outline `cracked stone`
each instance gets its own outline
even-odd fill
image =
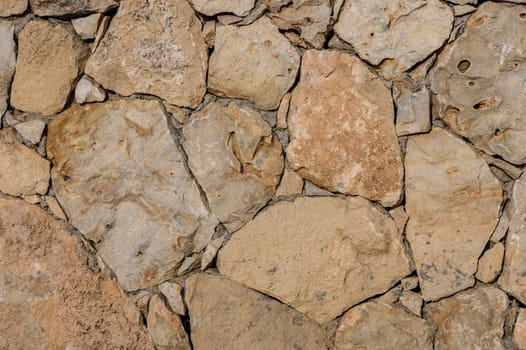
[[[158,286],[159,290],[165,297],[169,305],[173,312],[177,314],[182,316],[186,314],[186,307],[183,300],[183,288],[179,284],[170,282],[164,282]]]
[[[189,340],[180,318],[178,315],[174,314],[168,309],[159,295],[154,295],[150,300],[147,320],[148,330],[155,345],[157,350],[191,350]]]
[[[35,14],[42,17],[49,16],[55,17],[77,15],[81,15],[96,12],[105,12],[119,5],[118,1],[114,0],[29,0],[30,2],[31,8]]]
[[[396,119],[396,132],[398,136],[404,136],[412,134],[429,132],[431,129],[430,98],[429,89],[424,85],[416,85],[409,81],[396,80],[393,84],[393,98],[397,108]]]
[[[423,302],[422,296],[415,292],[408,290],[404,290],[399,298],[400,304],[417,316],[421,318],[421,313]]]
[[[0,116],[2,116],[7,109],[8,105],[11,81],[15,71],[16,59],[16,44],[14,40],[14,27],[12,23],[0,19]]]

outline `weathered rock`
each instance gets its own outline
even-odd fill
[[[504,244],[499,242],[492,247],[483,254],[479,260],[478,265],[476,276],[477,279],[485,283],[492,283],[498,276],[502,268],[502,264],[504,255]]]
[[[76,33],[84,40],[95,39],[98,30],[98,26],[102,18],[102,13],[96,13],[89,16],[80,18],[72,19],[71,22]]]
[[[14,39],[14,27],[12,23],[6,21],[0,20],[0,116],[2,116],[7,109],[8,105],[9,95],[12,77],[15,71],[16,59],[16,45]]]
[[[173,312],[180,315],[186,315],[186,308],[183,299],[183,289],[179,284],[170,282],[164,282],[158,286],[159,290],[165,297],[169,305]]]
[[[289,169],[285,169],[278,188],[276,192],[276,196],[285,196],[298,194],[302,193],[304,183],[302,178],[295,172]]]
[[[292,202],[279,202],[261,213],[233,236],[227,244],[220,250],[217,261],[218,270],[223,274],[250,287],[275,297],[322,323],[332,320],[349,307],[376,294],[384,292],[402,278],[411,272],[409,259],[406,254],[396,225],[386,212],[360,197],[339,198],[335,197],[301,197]]]
[[[462,16],[473,12],[476,11],[477,8],[475,6],[467,5],[455,5],[457,6],[453,6],[453,12],[455,16]]]
[[[216,22],[213,20],[209,20],[211,21],[206,21],[203,26],[203,36],[205,41],[209,48],[211,48],[215,46],[216,25]]]
[[[502,199],[502,190],[498,180],[494,177],[486,163],[464,142],[440,128],[434,128],[430,134],[418,135],[409,137],[405,159],[406,183],[406,209],[409,216],[406,232],[414,257],[424,300],[437,300],[473,285],[478,259],[497,223]]]
[[[92,77],[106,88],[126,96],[136,93],[144,93],[158,96],[171,104],[193,108],[198,106],[206,92],[207,48],[201,30],[201,24],[186,0],[165,0],[152,3],[139,0],[123,1],[106,34],[87,63],[86,73]]]
[[[226,278],[216,275],[201,273],[189,277],[186,282],[186,300],[189,309],[191,328],[191,339],[195,350],[218,349],[241,350],[249,349],[253,350],[274,349],[300,349],[309,350],[326,349],[325,342],[326,336],[321,327],[304,315],[284,305]],[[230,331],[225,331],[225,324],[229,327]]]
[[[518,316],[516,320],[513,332],[513,343],[517,346],[519,350],[526,350],[526,308],[521,308],[519,312]]]
[[[208,76],[208,87],[211,92],[220,96],[245,99],[255,104],[258,108],[266,110],[276,109],[282,97],[294,83],[300,63],[300,57],[297,51],[272,23],[270,19],[263,17],[248,26],[218,25],[216,29],[215,48],[210,60],[210,66]]]
[[[208,16],[213,16],[218,14],[227,13],[233,13],[238,16],[246,16],[254,6],[255,0],[190,0],[195,10]]]
[[[34,13],[39,16],[62,16],[81,15],[96,12],[105,12],[119,5],[118,1],[114,0],[35,0],[30,0],[31,7]]]
[[[0,170],[0,192],[14,196],[18,196],[36,194],[45,194],[48,188],[50,175],[50,165],[48,161],[38,155],[38,153],[18,142],[15,131],[10,128],[0,131]]]
[[[24,13],[27,8],[28,2],[28,0],[3,0],[0,4],[0,17],[8,17],[14,15],[18,15]],[[0,52],[2,51],[1,49]]]
[[[400,233],[403,233],[408,220],[408,216],[403,206],[400,206],[390,210],[389,213],[393,219]]]
[[[39,119],[31,119],[24,122],[19,123],[13,126],[14,128],[19,134],[23,139],[31,144],[35,144],[39,143],[42,137],[43,132],[46,126],[46,124],[43,120]]]
[[[436,350],[464,349],[469,350],[505,350],[502,340],[504,333],[504,324],[508,306],[508,299],[507,294],[497,288],[480,286],[476,288],[461,292],[453,296],[434,303],[427,304],[425,308],[426,317],[432,320],[438,327],[434,343]]]
[[[220,238],[214,240],[209,243],[206,247],[202,255],[201,260],[200,269],[204,271],[205,270],[207,269],[216,257],[218,252],[224,241],[224,237],[220,237]]]
[[[41,199],[39,195],[25,195],[21,197],[23,200],[30,204],[36,204],[40,203]]]
[[[150,299],[149,306],[149,310],[147,319],[148,329],[157,350],[191,350],[190,342],[179,317],[176,315],[170,312],[159,295],[155,295]]]
[[[339,37],[348,42],[354,47],[360,57],[375,66],[379,66],[381,74],[387,79],[392,79],[424,59],[441,47],[448,38],[452,29],[453,19],[453,12],[447,4],[438,0],[396,0],[392,1],[378,0],[354,0],[345,2],[334,28]]]
[[[280,102],[279,109],[278,107],[276,118],[277,121],[276,126],[279,129],[283,129],[281,130],[287,129],[287,116],[289,108],[291,95],[292,94],[288,93],[283,96],[283,97]]]
[[[452,0],[448,2],[450,2],[454,4],[461,5],[473,4],[477,4],[478,0]],[[515,0],[511,0],[512,3]]]
[[[40,20],[32,20],[26,24],[18,36],[18,54],[11,94],[11,103],[15,108],[25,111],[50,115],[61,111],[66,103],[72,87],[82,68],[82,64],[86,53],[86,46],[73,30],[71,25]]]
[[[412,134],[429,132],[431,129],[430,102],[430,97],[428,88],[424,85],[417,85],[407,81],[395,81],[393,85],[393,98],[397,108],[396,119],[396,132],[398,136],[404,136]]]
[[[490,239],[492,242],[496,243],[502,240],[506,235],[509,228],[509,219],[508,215],[507,210],[503,210],[503,211],[499,219],[499,221]]]
[[[192,119],[183,129],[184,141],[183,146],[188,156],[189,167],[206,194],[211,210],[229,230],[235,230],[253,217],[257,211],[271,199],[279,182],[283,166],[282,150],[278,140],[273,134],[270,127],[255,110],[231,102],[228,106],[224,107],[217,103],[211,103],[202,111],[193,114]]]
[[[371,350],[409,349],[433,350],[433,328],[425,321],[403,310],[387,304],[375,302],[367,302],[367,303],[357,306],[345,313],[341,319],[335,337],[335,350],[358,349]]]
[[[419,283],[418,277],[416,276],[410,276],[401,280],[401,284],[404,291],[408,290],[412,290],[418,287]]]
[[[170,134],[159,102],[133,99],[80,106],[76,104],[50,123],[47,141],[47,153],[53,161],[52,179],[57,198],[74,226],[96,244],[99,254],[114,272],[125,290],[134,290],[156,284],[169,278],[185,257],[204,248],[211,238],[217,222],[204,206],[197,186],[185,168],[183,156]]]
[[[79,81],[76,86],[75,91],[75,102],[81,104],[92,102],[101,102],[105,100],[106,96],[106,92],[95,82],[90,78],[88,76],[84,75]]]
[[[50,196],[45,196],[45,201],[49,209],[52,213],[54,215],[58,218],[63,220],[67,220],[67,218],[63,210],[58,202],[54,197]]]
[[[0,200],[0,268],[0,348],[8,350],[27,349],[136,349],[154,350],[154,348],[144,328],[137,322],[132,321],[133,315],[137,315],[139,311],[123,294],[114,282],[89,270],[86,263],[86,254],[77,238],[66,231],[60,223],[49,216],[42,209],[19,200]]]
[[[487,2],[480,6],[475,13],[471,15],[461,36],[445,48],[439,56],[436,67],[432,71],[431,88],[437,95],[440,117],[457,133],[467,138],[478,148],[491,155],[498,155],[512,163],[521,164],[526,162],[526,148],[522,146],[526,141],[526,116],[523,112],[523,106],[526,102],[524,87],[526,68],[523,62],[526,58],[526,52],[522,49],[523,43],[526,39],[526,32],[521,28],[526,28],[525,7]]]
[[[352,195],[359,195],[381,203],[385,206],[392,206],[400,201],[403,184],[403,169],[398,140],[395,133],[393,105],[390,92],[376,76],[355,56],[335,51],[323,51],[309,50],[303,54],[300,83],[293,91],[289,110],[288,123],[290,135],[290,143],[287,149],[288,159],[292,168],[305,178],[320,186],[330,190]]]
[[[408,290],[404,290],[399,298],[400,304],[414,314],[420,317],[423,303],[423,299],[420,294]]]

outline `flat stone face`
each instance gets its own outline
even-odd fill
[[[7,17],[24,13],[27,8],[28,2],[28,0],[3,0],[0,4],[0,17]]]
[[[61,111],[66,103],[73,85],[79,74],[86,52],[86,48],[82,41],[73,30],[72,26],[60,23],[54,24],[48,21],[40,20],[32,20],[26,24],[18,36],[18,53],[14,78],[11,89],[11,106],[24,111],[50,115]]]
[[[7,109],[8,105],[11,82],[15,70],[16,60],[16,45],[14,39],[14,25],[4,20],[0,20],[0,117]]]
[[[246,285],[285,302],[320,323],[331,321],[349,307],[376,294],[384,292],[402,278],[411,272],[410,264],[394,221],[382,210],[360,197],[341,198],[337,197],[303,197],[291,202],[280,202],[267,209],[233,235],[229,242],[219,251],[217,266],[220,273]]]
[[[277,109],[281,99],[294,83],[300,63],[300,57],[296,48],[292,46],[286,37],[279,33],[278,29],[267,17],[263,17],[248,26],[217,25],[214,51],[210,58],[210,66],[208,76],[208,89],[214,94],[225,97],[245,99],[255,104],[256,107],[265,110]]]
[[[67,232],[59,222],[53,219],[37,206],[33,206],[20,200],[10,200],[0,199],[0,307],[0,348],[8,350],[73,349],[138,349],[153,350],[154,348],[143,326],[139,324],[138,309],[121,292],[116,283],[89,270],[86,263],[87,255],[78,238]]]
[[[393,85],[393,98],[397,109],[396,118],[396,132],[398,136],[404,136],[412,134],[429,132],[431,128],[430,101],[430,93],[428,88],[424,85],[418,85],[408,81],[395,81]]]
[[[104,12],[119,5],[118,1],[114,0],[30,0],[31,8],[36,15],[41,16],[54,16],[77,15],[85,14],[95,12]]]
[[[113,19],[107,32],[97,49],[87,62],[86,73],[92,77],[106,88],[126,96],[136,93],[144,93],[158,96],[171,104],[187,107],[197,107],[206,91],[207,49],[201,30],[201,24],[186,0],[166,0],[151,2],[139,0],[128,0],[122,2],[116,15]]]
[[[414,256],[423,297],[426,301],[439,299],[473,285],[478,259],[482,252],[498,221],[500,207],[502,200],[502,190],[498,180],[494,176],[485,162],[467,144],[440,128],[435,128],[428,134],[409,137],[405,159],[406,181],[406,209],[409,216],[406,232]]]
[[[491,155],[498,155],[511,163],[526,163],[526,121],[524,110],[526,102],[525,90],[526,72],[526,53],[523,49],[523,44],[526,38],[526,19],[522,17],[526,7],[488,2],[481,5],[475,13],[471,15],[461,36],[445,48],[439,56],[436,67],[431,71],[431,87],[437,97],[440,108],[439,113],[445,122],[458,134],[468,139],[478,148]]]
[[[207,210],[202,202],[198,188],[186,170],[181,152],[170,134],[159,102],[132,99],[80,106],[76,104],[50,123],[47,141],[47,153],[53,161],[52,179],[57,198],[74,226],[96,244],[99,254],[115,273],[124,290],[134,290],[156,284],[169,278],[185,257],[204,248],[213,235],[217,221]]]
[[[195,350],[218,349],[244,350],[289,349],[318,350],[327,349],[325,343],[326,335],[320,326],[301,313],[222,276],[200,273],[187,278],[185,295],[190,315],[192,344]],[[224,330],[227,324],[230,330]]]
[[[157,350],[191,350],[189,340],[179,316],[171,312],[164,303],[162,299],[159,295],[154,295],[150,300],[149,304],[147,321],[148,329]]]
[[[227,13],[233,13],[238,16],[246,16],[254,6],[255,0],[190,0],[195,10],[208,16],[213,16],[218,14]]]
[[[446,3],[438,0],[395,0],[391,1],[379,0],[354,0],[345,2],[334,28],[339,37],[351,44],[361,58],[380,68],[380,73],[387,79],[392,79],[424,59],[441,47],[448,38],[452,29],[453,19],[453,12]]]
[[[310,181],[329,190],[351,195],[359,195],[378,202],[385,206],[392,206],[400,201],[403,184],[403,168],[398,140],[396,136],[394,124],[394,109],[390,92],[376,76],[356,57],[342,52],[309,50],[303,55],[300,82],[292,94],[288,118],[290,141],[287,151],[288,159],[293,169]]]
[[[209,104],[204,110],[193,114],[191,120],[183,129],[184,141],[183,146],[188,157],[188,163],[192,172],[205,192],[212,212],[231,230],[237,229],[254,216],[256,212],[272,198],[279,182],[283,167],[283,158],[279,140],[272,133],[271,127],[263,120],[257,111],[232,102],[226,108],[217,103]]]
[[[337,329],[335,339],[335,350],[359,349],[370,350],[409,349],[429,350],[433,350],[433,340],[434,332],[432,326],[422,319],[396,307],[375,301],[362,304],[353,308],[344,314]]]
[[[509,303],[506,293],[492,286],[486,287],[483,286],[464,291],[435,303],[428,304],[425,308],[426,317],[434,322],[437,326],[437,331],[434,343],[434,349],[439,350],[464,349],[499,350],[505,349],[502,339],[504,334],[504,325]]]

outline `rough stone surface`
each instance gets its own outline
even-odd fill
[[[357,306],[345,313],[341,319],[335,337],[335,350],[359,349],[370,350],[411,349],[428,350],[433,350],[433,336],[434,334],[432,326],[422,319],[415,316],[403,310],[387,304],[376,302],[367,302],[367,303]]]
[[[276,118],[276,127],[279,129],[283,129],[281,130],[287,129],[287,116],[289,108],[291,95],[292,94],[288,93],[283,96],[283,97],[280,102],[279,109],[278,107]]]
[[[45,196],[45,201],[49,209],[52,213],[54,215],[58,218],[63,220],[67,220],[67,218],[63,210],[58,202],[54,197],[50,196]]]
[[[191,120],[183,129],[184,141],[183,146],[188,156],[188,163],[193,174],[205,192],[212,212],[231,230],[237,229],[254,216],[256,212],[272,198],[279,182],[283,166],[283,158],[279,140],[272,133],[270,126],[263,120],[258,112],[248,107],[241,107],[232,101],[228,106],[224,107],[217,103],[211,103],[202,111],[193,114]]]
[[[387,79],[392,79],[424,59],[441,47],[448,38],[452,29],[453,15],[451,8],[445,3],[439,0],[395,0],[391,1],[379,0],[354,0],[345,2],[334,29],[338,36],[352,45],[361,58],[380,68],[380,73]]]
[[[476,278],[481,281],[485,283],[492,283],[498,276],[502,268],[502,264],[504,255],[504,244],[499,242],[492,247],[483,254],[479,260],[478,265],[478,269],[476,274]]]
[[[95,52],[87,62],[86,73],[92,77],[106,88],[126,96],[136,93],[144,93],[158,96],[171,104],[193,108],[198,106],[206,91],[207,49],[201,30],[201,24],[189,4],[186,0],[165,0],[152,2],[139,0],[122,1],[116,16],[112,20],[110,27]]]
[[[159,102],[131,99],[82,106],[74,105],[49,124],[47,151],[53,162],[52,179],[57,198],[74,226],[96,244],[99,254],[114,272],[125,290],[134,290],[162,282],[170,277],[186,256],[204,248],[213,234],[217,222],[205,208],[196,185],[185,168],[183,156],[170,134]]]
[[[293,91],[289,109],[288,124],[290,135],[290,143],[287,149],[288,159],[292,168],[305,178],[326,189],[352,195],[359,195],[381,203],[386,206],[392,206],[400,201],[403,184],[403,169],[398,141],[395,133],[393,105],[390,92],[383,84],[357,57],[342,52],[309,50],[304,53],[299,84]]]
[[[27,8],[28,2],[28,0],[3,0],[0,4],[0,17],[7,17],[24,13]]]
[[[396,225],[386,212],[360,197],[339,198],[335,197],[301,197],[292,202],[279,202],[260,214],[235,234],[219,252],[217,266],[221,273],[250,287],[272,296],[294,307],[320,323],[329,322],[349,307],[378,293],[382,293],[411,272],[409,259],[406,255]]]
[[[186,280],[186,301],[188,305],[191,323],[191,338],[195,350],[218,349],[240,350],[291,349],[318,350],[326,349],[325,342],[326,336],[321,327],[304,315],[280,303],[226,278],[220,276],[201,273],[192,276]],[[230,326],[230,331],[225,331],[225,325]]]
[[[426,301],[439,299],[473,285],[478,259],[497,223],[502,199],[502,190],[498,180],[494,177],[486,163],[464,142],[440,128],[434,128],[430,134],[418,135],[409,137],[405,159],[406,181],[406,209],[409,216],[407,227],[407,238],[413,252],[423,297]]]
[[[11,94],[11,103],[15,108],[25,111],[50,115],[61,111],[66,103],[73,85],[81,70],[86,51],[84,44],[74,31],[71,25],[60,23],[54,24],[48,21],[40,20],[32,20],[26,24],[18,36],[18,54]]]
[[[210,60],[210,66],[208,76],[208,87],[211,92],[220,96],[245,99],[255,104],[257,108],[268,110],[277,109],[282,97],[294,83],[300,63],[300,57],[297,51],[283,35],[278,30],[268,18],[263,17],[248,26],[218,25],[216,29],[215,48]]]
[[[39,143],[42,137],[43,132],[46,126],[46,124],[43,120],[39,119],[31,119],[24,122],[19,123],[13,126],[20,136],[27,142],[31,144],[35,144]]]
[[[412,134],[429,132],[431,129],[430,102],[430,96],[429,89],[424,85],[417,85],[407,81],[395,81],[393,85],[393,98],[397,108],[396,119],[396,132],[398,136],[404,136]]]
[[[428,304],[425,309],[426,317],[433,321],[437,326],[437,331],[434,343],[434,349],[439,350],[464,349],[469,350],[505,350],[502,339],[504,334],[504,325],[506,314],[508,310],[508,299],[507,294],[495,287],[483,287],[483,286],[458,293],[454,296],[447,298],[435,303]]]
[[[288,169],[285,169],[278,188],[276,191],[276,196],[286,196],[290,195],[301,194],[304,186],[303,178],[299,176],[296,172]]]
[[[515,323],[513,334],[513,341],[515,345],[520,350],[526,350],[526,308],[521,308]]]
[[[89,16],[80,18],[72,19],[71,23],[72,23],[74,29],[81,38],[85,40],[95,39],[98,30],[98,26],[102,18],[102,14],[97,13]]]
[[[190,0],[195,10],[208,16],[213,16],[218,14],[227,13],[233,13],[238,16],[246,16],[254,6],[255,0]]]
[[[30,4],[33,12],[39,16],[53,16],[80,15],[95,12],[105,12],[110,9],[118,6],[118,0],[41,0],[30,0]]]
[[[423,303],[423,299],[419,293],[413,292],[409,290],[404,290],[401,294],[399,298],[400,304],[417,316],[421,316],[422,307]]]
[[[76,86],[75,91],[75,102],[81,104],[92,102],[101,102],[105,100],[106,96],[106,92],[95,82],[92,79],[85,75],[79,81]]]
[[[165,297],[172,311],[180,315],[186,315],[186,308],[183,299],[183,289],[179,284],[170,282],[164,282],[158,286],[159,290]]]
[[[154,295],[150,300],[147,321],[149,331],[157,350],[191,350],[189,340],[179,317],[168,309],[159,295]]]
[[[154,348],[143,326],[133,320],[140,311],[126,298],[114,282],[90,271],[86,263],[87,256],[78,239],[67,232],[59,222],[53,219],[37,206],[33,206],[20,200],[0,200],[0,274],[0,348],[8,350],[28,349],[138,349],[153,350]]]
[[[14,28],[13,24],[3,20],[0,20],[0,116],[2,116],[8,107],[9,95],[12,78],[15,71],[16,59],[16,45],[14,39]]]

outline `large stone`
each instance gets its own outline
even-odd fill
[[[152,2],[140,0],[122,1],[116,16],[112,20],[110,27],[94,53],[87,62],[86,73],[102,84],[105,88],[126,96],[136,93],[152,94],[160,97],[171,104],[193,108],[198,106],[206,92],[207,48],[201,30],[201,24],[186,0],[165,0]]]
[[[406,230],[409,243],[413,252],[424,300],[437,300],[473,285],[478,259],[482,252],[498,221],[500,207],[502,200],[502,190],[498,180],[494,176],[485,162],[464,142],[440,128],[434,128],[430,134],[410,136],[408,141],[405,159],[406,181],[406,208],[409,218]]]
[[[81,71],[86,52],[83,42],[74,31],[71,25],[40,20],[32,20],[26,24],[18,36],[18,54],[15,73],[11,93],[11,104],[16,108],[24,111],[50,115],[61,111],[66,103],[74,83]]]
[[[304,315],[280,303],[226,278],[216,275],[202,273],[191,276],[186,282],[186,301],[188,305],[190,316],[192,344],[195,350],[220,349],[239,350],[292,349],[315,350],[327,349],[325,342],[326,336],[321,327]]]
[[[283,35],[278,30],[267,17],[263,17],[248,26],[218,25],[216,29],[215,47],[210,59],[210,66],[208,76],[208,87],[211,92],[220,96],[245,99],[255,104],[258,108],[266,110],[276,109],[279,105],[281,99],[294,83],[300,63],[300,57],[297,51]]]
[[[231,102],[226,108],[217,103],[211,103],[203,110],[192,115],[192,119],[183,129],[184,140],[183,145],[188,158],[188,163],[193,174],[206,193],[211,210],[228,229],[235,230],[253,217],[273,196],[283,169],[283,156],[278,138],[272,134],[272,129],[261,117],[257,111]]]
[[[15,70],[16,60],[16,45],[14,39],[14,25],[11,23],[6,21],[0,20],[0,118],[7,109],[8,105],[11,82]]]
[[[207,210],[201,199],[198,188],[185,167],[183,155],[170,134],[159,102],[133,99],[80,106],[76,104],[50,123],[47,141],[47,153],[53,161],[52,179],[57,198],[74,226],[96,244],[99,254],[114,272],[124,289],[132,290],[157,284],[172,276],[185,257],[203,249],[212,237],[217,221]]]
[[[352,0],[345,3],[334,28],[339,37],[351,44],[361,58],[380,68],[380,73],[387,79],[392,79],[424,59],[441,47],[448,38],[453,26],[453,14],[451,8],[445,3],[439,0]]]
[[[526,27],[525,6],[484,2],[469,19],[461,36],[445,48],[439,56],[436,67],[432,70],[431,87],[438,100],[440,117],[458,134],[468,139],[478,148],[491,155],[498,155],[512,163],[521,164],[526,162],[526,120],[524,109],[526,102],[526,63],[526,52],[523,48],[526,37]]]
[[[383,84],[357,57],[336,51],[323,51],[311,50],[305,52],[303,57],[300,82],[293,92],[290,104],[288,122],[290,141],[287,151],[288,159],[293,169],[297,170],[303,177],[324,188],[350,195],[359,195],[381,203],[386,206],[392,206],[400,201],[403,184],[403,168],[398,140],[396,136],[394,122],[394,110],[390,91]]]
[[[350,349],[371,350],[410,349],[427,350],[432,350],[434,332],[432,326],[422,319],[415,316],[403,310],[393,306],[379,302],[373,302],[362,304],[353,308],[344,314],[340,321],[335,338],[335,350],[346,350]]]
[[[105,12],[119,5],[118,0],[30,0],[30,4],[33,11],[37,16],[62,16],[81,15],[96,12]]]
[[[9,128],[0,131],[0,170],[0,192],[14,196],[30,195],[35,194],[45,194],[48,188],[50,175],[50,165],[48,161],[40,156],[38,153],[22,144],[16,139],[16,133],[13,129]]]
[[[191,348],[188,337],[179,316],[171,312],[164,303],[164,302],[159,295],[155,295],[150,300],[147,321],[148,329],[157,350],[191,350]]]
[[[24,13],[27,8],[28,2],[28,0],[3,0],[0,4],[0,17],[8,17],[14,15],[18,15]]]
[[[434,322],[437,326],[437,331],[434,343],[436,350],[466,349],[467,350],[506,350],[502,340],[504,333],[504,325],[508,307],[508,296],[502,291],[492,286],[486,287],[483,286],[461,292],[453,296],[434,303],[428,304],[425,308],[426,317]]]
[[[331,321],[349,307],[376,294],[384,292],[411,272],[410,262],[395,223],[385,211],[360,197],[341,198],[337,197],[301,197],[292,202],[279,202],[266,210],[233,235],[229,242],[219,252],[217,263],[218,270],[223,274],[250,287],[272,296],[294,307],[320,323]]]
[[[40,208],[21,201],[0,199],[0,348],[5,350],[70,349],[138,349],[153,350],[154,348],[143,326],[139,324],[139,310],[122,293],[115,282],[92,272],[86,264],[87,255],[78,238],[68,233],[59,222],[53,219]]]
[[[208,16],[213,16],[218,14],[227,13],[233,13],[238,16],[246,16],[254,6],[255,0],[190,0],[195,10]]]

